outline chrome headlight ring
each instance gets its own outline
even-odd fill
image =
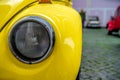
[[[43,61],[45,59],[50,55],[54,45],[55,40],[55,36],[54,31],[52,27],[45,19],[35,16],[27,16],[29,17],[25,17],[21,19],[14,25],[13,26],[13,27],[10,32],[9,37],[9,41],[10,49],[13,53],[17,59],[25,63],[31,64]]]

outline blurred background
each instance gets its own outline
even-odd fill
[[[119,32],[120,26],[120,0],[73,0],[73,7],[80,13],[82,20],[82,22],[84,25],[82,25],[83,29],[82,30],[83,39],[82,48],[82,59],[80,72],[79,77],[80,80],[120,80],[120,41],[120,30]],[[85,22],[85,24],[83,23]],[[112,16],[114,17],[111,17]]]
[[[88,16],[98,16],[101,22],[101,26],[104,27],[105,27],[108,20],[110,20],[110,18],[112,15],[113,17],[116,9],[120,4],[120,0],[73,0],[73,6],[79,13],[82,8],[86,13],[86,18],[87,20]]]

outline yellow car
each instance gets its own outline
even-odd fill
[[[82,45],[82,32],[81,19],[78,13],[72,8],[71,4],[72,4],[70,0],[0,0],[0,80],[76,80],[79,70],[81,61]]]

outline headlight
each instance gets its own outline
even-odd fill
[[[47,58],[50,54],[54,44],[54,33],[52,28],[50,24],[45,20],[39,17],[33,16],[29,16],[31,17],[27,17],[23,18],[16,23],[13,27],[10,33],[9,38],[10,48],[13,52],[13,53],[20,61],[31,64],[34,63],[39,62]]]

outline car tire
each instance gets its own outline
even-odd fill
[[[118,34],[120,34],[120,31],[118,31]]]
[[[108,35],[112,35],[112,31],[108,31],[107,35],[108,33]]]

